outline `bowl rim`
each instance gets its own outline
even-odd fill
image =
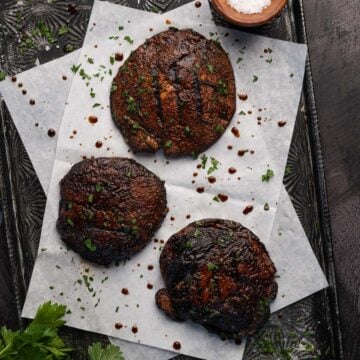
[[[247,14],[241,13],[234,9],[228,4],[227,0],[209,0],[213,6],[216,12],[227,21],[235,25],[246,27],[254,27],[263,25],[269,22],[281,12],[285,6],[288,0],[272,0],[271,4],[260,13],[252,14]]]

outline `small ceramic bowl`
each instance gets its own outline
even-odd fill
[[[269,22],[281,12],[285,6],[288,0],[272,0],[270,5],[264,9],[261,13],[251,14],[247,14],[241,13],[237,11],[228,4],[227,0],[210,0],[216,12],[227,21],[235,25],[243,27],[257,27]]]

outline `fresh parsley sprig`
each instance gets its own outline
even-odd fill
[[[67,310],[65,305],[54,304],[49,301],[40,306],[37,311],[35,317],[25,330],[13,331],[4,327],[0,327],[0,359],[5,360],[69,360],[72,349],[66,346],[64,342],[58,335],[58,329],[66,323],[63,319]],[[88,352],[89,360],[125,360],[122,353],[118,347],[110,344],[104,347],[98,342],[88,346]]]

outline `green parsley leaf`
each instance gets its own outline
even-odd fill
[[[115,57],[114,56],[110,56],[110,61],[111,65],[113,65],[115,61]]]
[[[266,174],[262,175],[261,180],[262,178],[262,182],[269,182],[272,177],[273,179],[274,173],[271,169],[267,169]]]
[[[133,41],[129,35],[128,35],[124,37],[124,41],[125,40],[131,44],[133,44],[134,41]]]
[[[120,31],[124,30],[124,26],[119,26],[118,29]]]
[[[93,194],[89,194],[87,198],[87,201],[90,203],[94,202],[93,201],[94,195]]]
[[[102,184],[98,183],[97,184],[96,182],[95,187],[96,192],[100,192],[104,190],[104,188]]]
[[[74,226],[73,220],[71,218],[67,218],[66,220],[67,224],[71,225],[69,226]]]
[[[201,233],[199,229],[197,228],[196,228],[193,235],[196,239],[200,234]]]
[[[93,99],[94,98],[96,94],[93,92],[93,88],[92,87],[90,91],[90,95]]]
[[[91,107],[93,108],[101,106],[101,104],[100,103],[96,103]]]
[[[272,62],[272,59],[269,59],[265,60],[265,62],[270,63]]]
[[[217,170],[218,168],[218,166],[220,162],[213,157],[210,158],[212,166],[208,168],[207,174],[209,174]]]
[[[164,145],[165,148],[171,148],[173,143],[172,142],[171,140],[167,140]]]
[[[246,115],[246,114],[242,109],[239,114],[240,115]]]
[[[237,63],[238,64],[239,63],[244,59],[242,57],[238,57],[236,64]]]
[[[253,74],[252,82],[257,82],[258,80],[258,76],[254,75]]]
[[[94,64],[94,60],[92,58],[88,58],[87,61],[88,63],[93,64]]]
[[[121,352],[119,347],[110,344],[104,347],[98,342],[97,342],[89,346],[88,350],[89,360],[125,360],[124,356],[123,358],[123,353]]]
[[[63,26],[59,28],[58,33],[60,35],[62,35],[68,32],[69,30],[70,29],[66,26]]]
[[[4,72],[0,71],[0,81],[2,81],[6,78],[6,74]]]
[[[201,158],[201,163],[202,169],[205,169],[207,162],[208,158],[204,153],[202,156],[201,154],[200,160]]]
[[[290,166],[286,166],[285,171],[285,175],[289,175],[291,172],[291,167]]]
[[[69,44],[65,45],[63,49],[64,49],[64,52],[68,53],[73,51],[74,50],[74,46],[72,44]]]
[[[117,85],[113,83],[112,82],[111,91],[112,92],[113,92],[117,90]]]
[[[265,203],[264,206],[264,210],[267,211],[271,208],[270,207],[268,203]]]
[[[214,128],[215,132],[222,134],[225,130],[223,126],[219,124],[216,124]]]
[[[207,67],[210,73],[213,73],[214,71],[214,66],[212,64],[208,64]]]
[[[209,264],[207,266],[209,271],[214,271],[218,270],[219,267],[215,264],[211,263],[207,263]]]
[[[97,247],[93,244],[91,239],[89,238],[88,238],[84,240],[84,244],[87,249],[91,252],[92,252],[96,251]]]
[[[191,134],[191,130],[189,126],[186,126],[184,129],[184,134],[188,136]]]
[[[214,196],[212,200],[218,202],[220,201],[218,197],[216,196]]]
[[[73,73],[77,73],[77,72],[79,69],[81,65],[82,64],[77,65],[77,66],[73,64],[71,68],[71,70]]]

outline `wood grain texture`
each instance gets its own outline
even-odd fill
[[[343,336],[344,358],[351,360],[360,360],[360,203],[360,103],[359,99],[360,91],[360,2],[356,0],[305,0],[304,4],[310,54],[319,119],[320,131],[324,160],[333,243],[340,310],[340,319]]]

